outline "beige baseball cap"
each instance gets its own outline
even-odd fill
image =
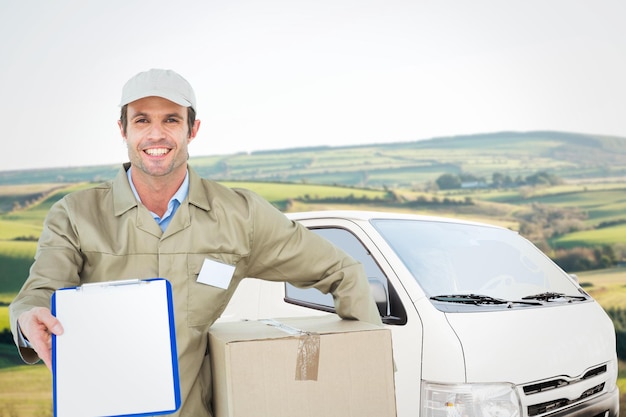
[[[139,99],[151,96],[155,96],[164,98],[185,107],[191,107],[196,111],[196,100],[194,92],[189,82],[180,75],[172,70],[158,69],[149,69],[151,70],[139,73],[126,82],[122,91],[122,97],[120,103],[120,107]]]

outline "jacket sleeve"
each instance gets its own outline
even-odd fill
[[[23,360],[28,363],[34,363],[38,361],[38,357],[34,350],[27,348],[19,347],[19,335],[17,320],[20,315],[34,307],[43,307],[50,308],[50,298],[53,292],[60,288],[79,285],[79,272],[82,267],[82,259],[78,242],[78,238],[73,228],[64,198],[51,207],[44,222],[44,227],[38,243],[35,259],[30,269],[29,276],[17,296],[10,305],[9,309],[11,330],[16,344]]]
[[[379,313],[369,289],[369,284],[363,266],[330,242],[296,222],[292,221],[266,201],[253,193],[244,193],[249,202],[253,228],[250,257],[247,276],[275,281],[286,281],[300,288],[315,288],[324,293],[332,293],[337,314],[344,319],[355,319],[382,325]]]

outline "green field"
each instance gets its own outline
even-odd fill
[[[38,183],[34,184],[10,185],[0,187],[0,213],[6,213],[18,207],[25,207],[34,202],[38,201],[53,190],[63,185],[60,184],[51,183]]]
[[[443,194],[461,198],[472,198],[477,201],[497,203],[501,207],[510,207],[510,212],[505,215],[511,216],[516,212],[527,210],[534,204],[577,210],[585,216],[583,223],[589,230],[577,231],[561,235],[551,239],[551,243],[554,247],[569,248],[580,246],[589,247],[605,245],[626,244],[626,181],[623,182],[614,182],[583,184],[573,184],[527,188],[500,190],[486,190],[454,191]]]
[[[468,173],[489,179],[494,172],[506,173],[512,177],[529,175],[538,171],[547,171],[564,178],[580,180],[626,176],[626,138],[561,132],[538,131],[534,132],[506,132],[437,138],[404,142],[336,147],[327,146],[241,153],[226,155],[193,156],[188,162],[202,175],[219,181],[259,181],[341,185],[375,188],[409,188],[432,181],[444,173]],[[52,180],[70,183],[95,182],[112,178],[119,169],[119,165],[45,169],[20,172],[0,172],[0,185],[48,183]]]
[[[3,305],[4,306],[0,306],[0,332],[4,329],[10,329],[9,320],[9,316],[8,307]]]
[[[625,246],[626,242],[626,224],[622,224],[616,226],[593,230],[576,232],[568,234],[553,240],[553,243],[559,247],[567,248],[583,246],[588,246],[620,244]]]
[[[20,237],[39,236],[42,229],[42,226],[33,225],[22,221],[22,219],[11,218],[8,216],[2,216],[0,219],[0,241],[4,241],[13,240]]]
[[[626,309],[626,267],[617,267],[604,270],[588,271],[577,273],[579,281],[586,291],[601,305],[606,309],[613,307]]]
[[[23,365],[0,368],[0,416],[13,417],[50,417],[53,415],[52,404],[52,379],[51,374],[45,366],[41,365],[29,366]]]
[[[28,274],[28,271],[33,261],[36,249],[36,242],[32,241],[0,241],[0,263],[3,275],[0,287],[0,292],[17,292],[21,287]]]
[[[224,181],[223,184],[229,187],[250,189],[261,195],[270,202],[278,202],[293,199],[302,199],[306,198],[317,199],[325,199],[334,197],[341,198],[352,196],[359,198],[365,197],[371,199],[381,198],[385,197],[385,192],[380,190],[370,189],[363,189],[348,187],[308,184],[277,183],[259,182],[232,182]]]

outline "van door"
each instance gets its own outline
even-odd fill
[[[409,281],[409,285],[415,285],[415,281],[404,268],[402,264],[391,267],[383,253],[375,243],[376,233],[373,228],[367,233],[369,224],[365,224],[366,230],[351,221],[336,219],[325,219],[302,223],[316,233],[327,239],[363,264],[383,321],[392,332],[394,351],[394,360],[397,369],[395,375],[397,411],[399,415],[418,415],[420,402],[421,361],[422,339],[422,323],[398,275],[404,273]],[[322,312],[335,312],[331,295],[325,295],[314,289],[303,290],[284,283],[284,304],[299,309],[298,315]],[[260,308],[265,316],[276,317],[276,307],[262,303]],[[391,250],[385,245],[380,245],[384,249]]]

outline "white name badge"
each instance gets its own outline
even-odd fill
[[[207,258],[204,261],[196,282],[224,289],[227,289],[234,273],[235,266],[215,261]]]

